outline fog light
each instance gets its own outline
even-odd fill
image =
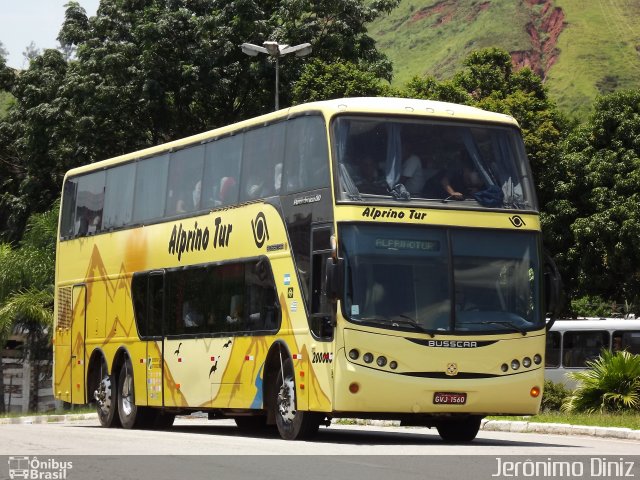
[[[349,385],[349,389],[350,393],[355,394],[359,391],[359,384],[355,382],[354,382]]]
[[[377,358],[376,362],[379,367],[383,367],[387,364],[387,360],[386,357],[382,356],[381,356]]]
[[[503,372],[507,372],[509,367],[507,367],[509,366],[505,363],[501,365],[501,369]]]
[[[398,365],[396,361],[391,361],[389,365],[390,368],[394,370],[396,369]]]
[[[356,349],[351,349],[349,352],[349,358],[353,360],[357,360],[359,357],[359,351]]]
[[[538,365],[542,362],[542,358],[540,354],[536,354],[535,356],[534,354],[533,360],[536,365]]]
[[[511,368],[514,370],[518,370],[520,367],[520,362],[518,360],[514,359],[511,363]]]
[[[529,357],[525,357],[522,362],[522,364],[525,368],[529,368],[531,365],[531,359]]]
[[[537,386],[535,386],[531,388],[530,393],[531,397],[536,398],[540,395],[541,391],[539,387]]]
[[[365,363],[371,363],[373,360],[373,354],[372,354],[368,352],[363,355],[363,359]]]

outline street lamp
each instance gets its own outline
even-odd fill
[[[260,53],[264,53],[274,58],[275,60],[275,110],[279,110],[279,58],[290,53],[295,53],[296,56],[301,57],[308,55],[312,50],[311,44],[305,43],[294,46],[290,46],[285,44],[280,44],[275,41],[265,41],[262,46],[255,45],[250,43],[243,43],[241,46],[242,52],[250,56],[256,56]]]

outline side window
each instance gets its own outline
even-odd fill
[[[545,368],[556,368],[560,366],[560,356],[561,336],[560,332],[552,331],[547,333],[546,339],[545,360]]]
[[[76,178],[65,181],[63,192],[62,209],[60,229],[60,238],[69,238],[74,235],[75,211],[77,187],[78,187]]]
[[[105,180],[105,171],[99,171],[78,178],[74,231],[75,236],[82,236],[96,233],[101,230],[103,210],[104,206]]]
[[[231,205],[238,202],[238,198],[243,142],[243,135],[235,135],[206,144],[205,163],[202,190],[202,208],[212,208]]]
[[[586,362],[596,360],[603,349],[609,349],[609,333],[605,331],[583,331],[581,332],[565,332],[563,338],[563,366],[571,368],[582,368],[586,366]]]
[[[166,206],[166,215],[168,216],[196,211],[200,209],[202,186],[202,178],[204,159],[205,145],[198,145],[191,147],[182,149],[172,153],[170,159]]]
[[[300,191],[310,190],[329,186],[330,182],[329,175],[329,163],[325,122],[321,116],[310,116],[296,118],[286,123],[285,168],[283,178],[286,193],[292,193]]]
[[[244,143],[243,160],[240,195],[240,201],[247,201],[279,194],[282,180],[282,167],[284,148],[284,137],[286,121],[276,124],[248,131],[244,135]]]
[[[101,228],[105,229],[118,228],[131,223],[133,212],[133,198],[135,182],[135,163],[124,165],[109,169],[106,173],[106,191],[103,223]]]
[[[132,279],[131,291],[135,320],[140,337],[145,337],[148,335],[147,322],[147,311],[148,307],[147,296],[147,289],[148,273],[135,273]]]
[[[267,258],[246,264],[245,275],[246,293],[247,321],[247,330],[259,331],[266,330],[275,330],[279,325],[279,304],[272,274],[270,268]]]
[[[164,276],[163,272],[147,272],[143,273],[137,273],[133,275],[131,289],[135,320],[141,338],[156,337],[162,335],[162,325],[164,306]]]
[[[161,218],[164,213],[169,155],[168,153],[160,156],[146,159],[137,163],[135,186],[133,217],[133,223],[141,223],[150,220]]]
[[[201,266],[167,272],[166,330],[168,335],[210,334],[259,331],[276,331],[280,324],[280,310],[273,276],[267,258],[258,261]]]
[[[630,353],[638,355],[640,354],[640,331],[617,331],[613,333],[612,344],[612,348],[613,352],[624,350]]]

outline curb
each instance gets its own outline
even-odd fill
[[[604,438],[610,438],[640,441],[640,430],[616,427],[602,427],[553,423],[541,423],[522,421],[488,420],[482,420],[481,430],[488,431],[519,433],[529,433],[546,434],[588,436]],[[70,423],[76,421],[97,420],[97,413],[87,413],[83,414],[44,415],[20,417],[0,418],[0,425],[15,424],[36,424],[59,423]],[[353,425],[388,427],[399,427],[401,422],[355,419]]]
[[[68,423],[78,421],[97,419],[97,413],[86,413],[84,414],[72,414],[50,415],[42,415],[18,417],[14,417],[0,418],[0,425],[15,424],[36,424],[59,423]]]
[[[634,430],[629,428],[611,427],[602,427],[553,423],[541,423],[522,421],[482,420],[481,429],[485,431],[497,431],[501,432],[551,434],[566,435],[577,435],[640,441],[640,430]]]

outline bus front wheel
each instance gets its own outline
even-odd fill
[[[482,417],[473,415],[462,419],[448,420],[440,422],[436,427],[439,434],[445,442],[455,443],[470,442],[477,436],[480,428]]]
[[[316,414],[312,412],[306,412],[297,410],[294,369],[291,360],[287,359],[283,363],[281,368],[275,380],[276,383],[274,391],[275,398],[272,404],[275,411],[276,424],[281,437],[286,440],[295,440],[308,438],[317,433],[320,422],[320,417]]]

